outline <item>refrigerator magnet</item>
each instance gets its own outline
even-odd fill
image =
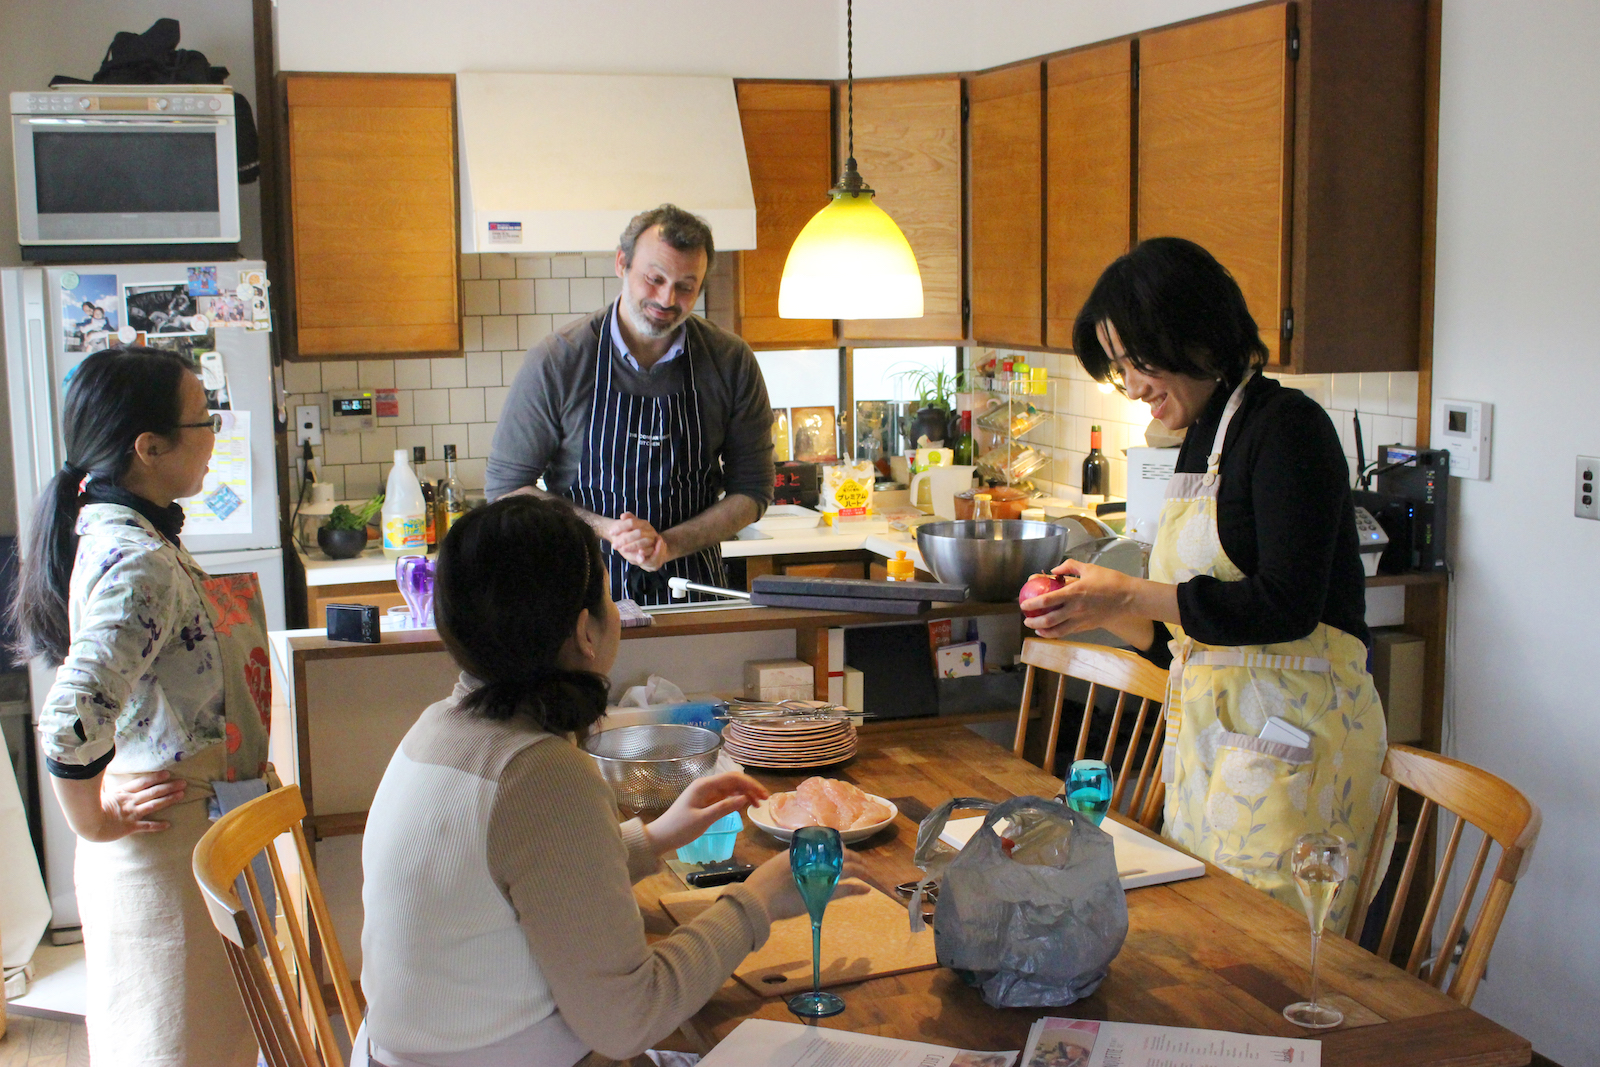
[[[187,267],[187,288],[189,295],[196,298],[220,295],[215,265]]]
[[[128,324],[150,336],[190,336],[203,335],[206,331],[203,324],[197,327],[196,322],[198,309],[184,281],[151,285],[128,285],[123,288]]]
[[[118,294],[117,276],[113,274],[80,274],[69,271],[62,274],[62,324],[65,352],[89,353],[109,347],[113,337],[117,336],[121,324],[121,301]]]

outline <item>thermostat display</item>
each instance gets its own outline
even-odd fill
[[[365,391],[330,393],[330,432],[356,432],[375,428],[375,403],[373,391]]]
[[[1433,403],[1431,444],[1450,453],[1450,475],[1458,477],[1481,480],[1489,479],[1492,418],[1492,403],[1437,399]]]

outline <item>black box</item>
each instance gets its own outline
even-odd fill
[[[331,640],[364,643],[380,643],[380,635],[378,609],[375,605],[361,604],[328,604],[326,610],[327,639]]]
[[[1447,569],[1448,551],[1447,536],[1450,487],[1450,454],[1446,451],[1387,444],[1381,448],[1380,472],[1377,477],[1377,489],[1380,494],[1408,502],[1412,507],[1408,569],[1420,571],[1441,571]]]
[[[786,461],[775,464],[775,504],[792,504],[814,509],[820,498],[821,466],[816,462]]]

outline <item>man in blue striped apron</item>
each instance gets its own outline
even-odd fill
[[[691,313],[715,253],[711,233],[705,221],[670,204],[637,215],[624,232],[615,258],[622,294],[608,306],[551,334],[533,346],[504,403],[487,466],[486,493],[491,500],[515,491],[568,499],[604,540],[613,596],[648,604],[668,602],[667,577],[680,576],[703,584],[726,584],[719,544],[761,516],[773,497],[772,413],[759,366],[746,342]]]

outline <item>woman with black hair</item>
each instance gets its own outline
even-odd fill
[[[1146,580],[1071,560],[1056,569],[1072,580],[1024,606],[1049,611],[1026,623],[1047,638],[1104,627],[1171,672],[1162,771],[1167,784],[1164,835],[1297,909],[1300,905],[1287,857],[1296,836],[1313,830],[1338,834],[1356,846],[1350,871],[1360,873],[1368,848],[1391,849],[1393,826],[1374,835],[1385,783],[1380,771],[1386,748],[1385,719],[1367,668],[1368,632],[1348,470],[1338,435],[1320,404],[1260,374],[1268,354],[1235,280],[1206,250],[1183,238],[1153,238],[1114,262],[1101,276],[1074,324],[1074,348],[1087,373],[1150,405],[1152,416],[1170,430],[1187,431],[1167,494]],[[1271,718],[1310,736],[1306,745],[1261,736]],[[1329,922],[1341,931],[1352,900],[1346,892],[1335,903]]]
[[[21,652],[58,668],[37,724],[46,766],[67,821],[78,838],[75,873],[88,976],[88,1040],[95,1066],[253,1065],[257,1048],[224,953],[190,870],[193,848],[205,829],[213,783],[257,778],[265,774],[270,699],[261,598],[254,574],[208,577],[180,545],[184,511],[175,501],[200,491],[218,429],[200,381],[182,358],[164,349],[118,348],[93,354],[79,364],[67,390],[63,424],[67,460],[38,500],[11,614]]]
[[[571,743],[603,715],[621,632],[597,536],[564,501],[509,494],[453,524],[438,554],[434,600],[437,631],[463,672],[451,697],[427,707],[392,757],[368,813],[363,844],[362,985],[369,1007],[357,1053],[384,1067],[569,1067],[594,1051],[618,1059],[638,1055],[700,1009],[747,955],[766,941],[770,921],[804,913],[785,853],[770,859],[691,922],[650,944],[630,885],[656,869],[660,856],[699,837],[717,819],[768,795],[758,781],[738,773],[696,780],[655,822],[617,822],[614,797],[589,757]],[[860,861],[847,852],[845,876],[861,876]]]

